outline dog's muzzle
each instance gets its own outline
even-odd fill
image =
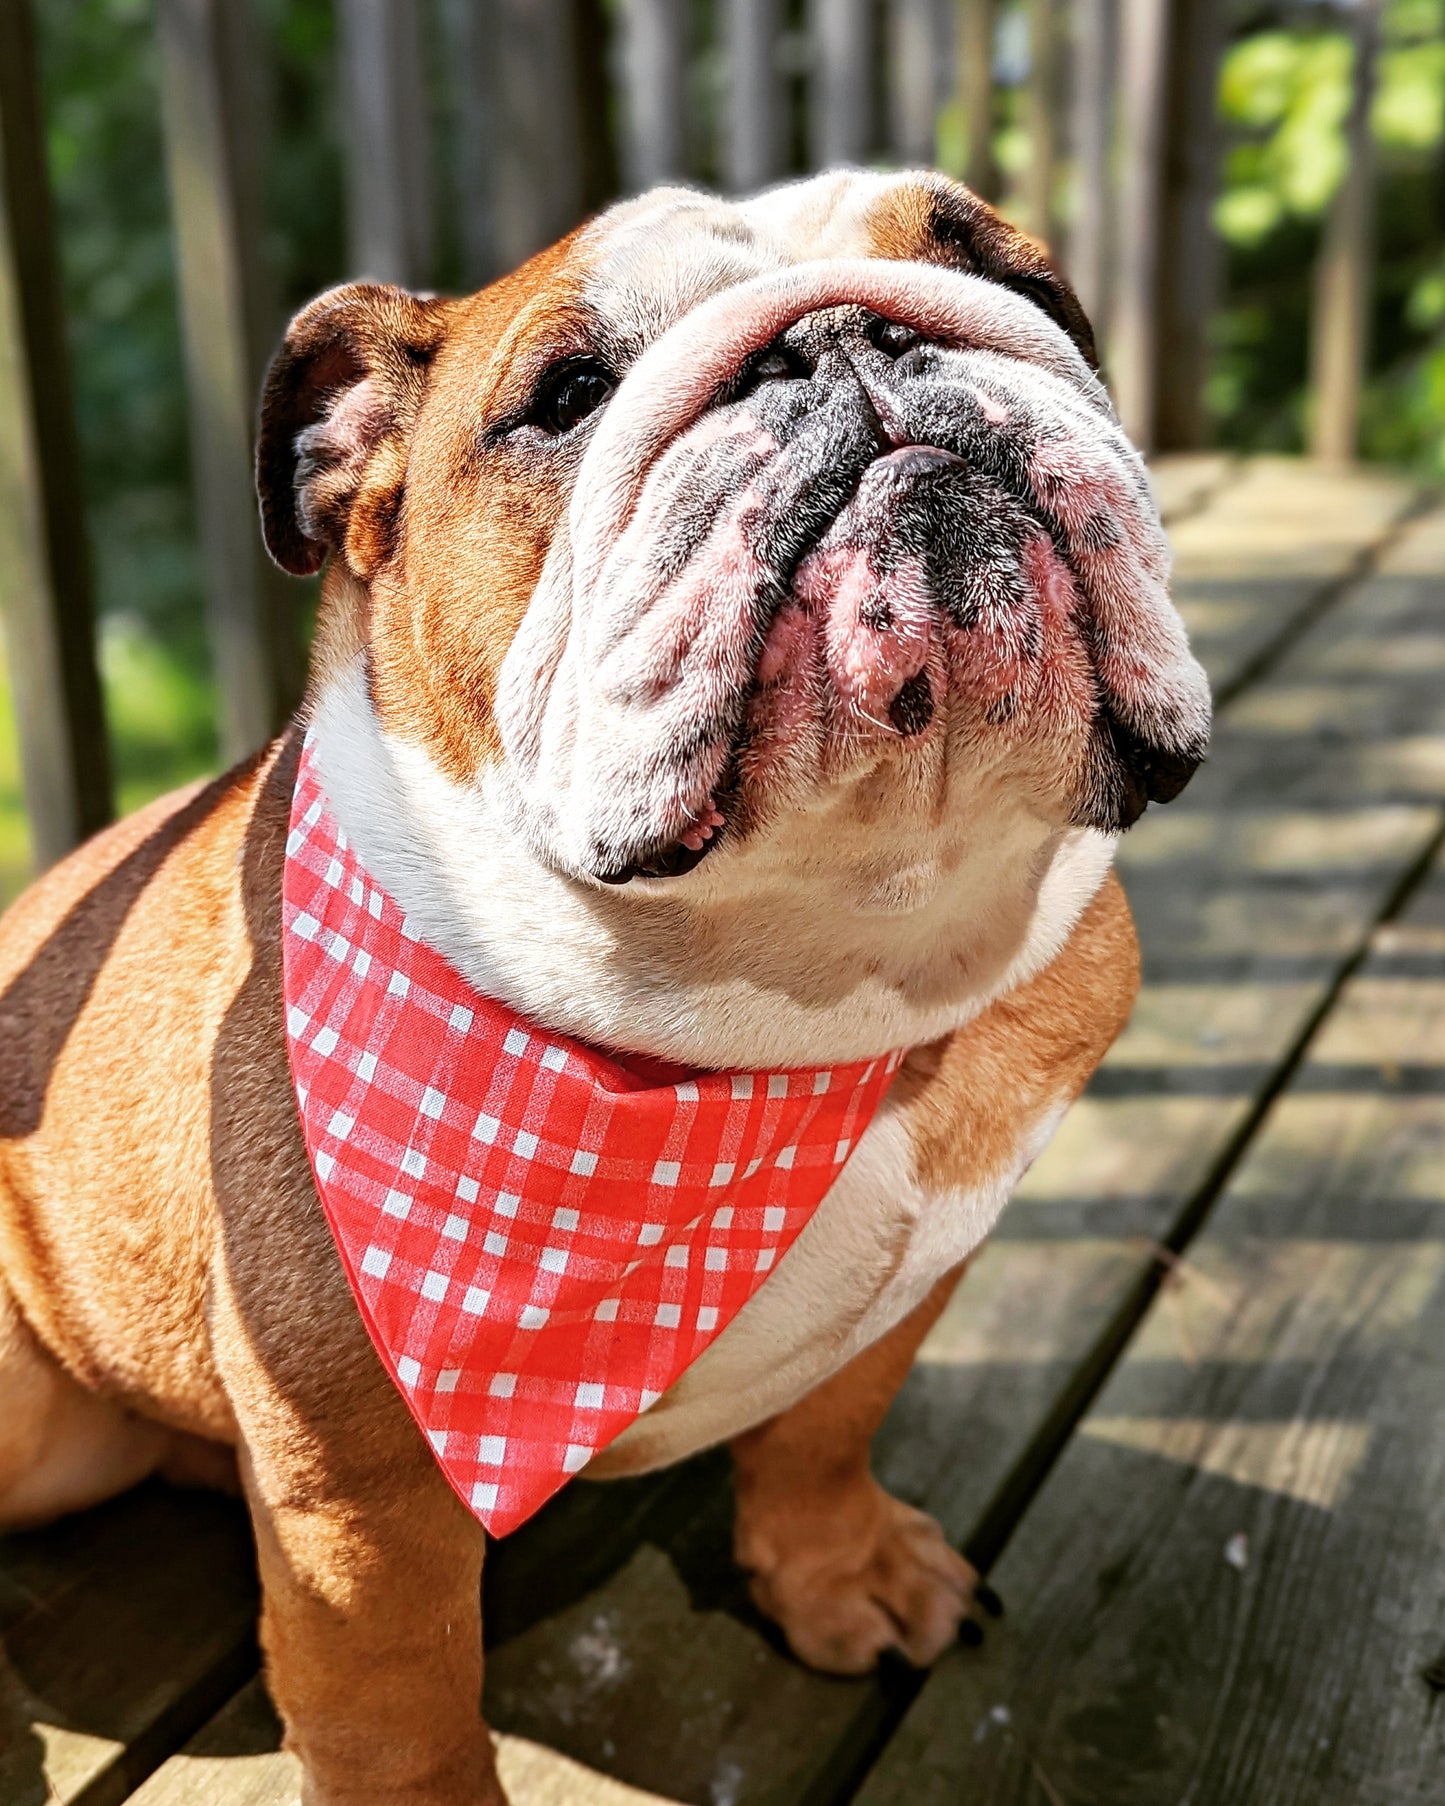
[[[1166,595],[1167,555],[1144,473],[1098,386],[1056,328],[1026,302],[975,279],[931,270],[924,286],[975,306],[977,331],[963,331],[904,287],[891,308],[852,298],[800,310],[765,338],[740,332],[732,360],[702,360],[707,389],[671,430],[649,432],[647,377],[687,389],[687,372],[659,355],[694,317],[661,340],[621,385],[579,474],[568,549],[551,561],[543,584],[567,585],[570,619],[543,710],[513,694],[513,710],[530,718],[510,746],[552,793],[552,855],[571,870],[608,882],[679,875],[803,791],[897,759],[959,760],[984,743],[1007,744],[1037,790],[1056,792],[1060,820],[1117,830],[1180,789],[1205,750],[1208,694]],[[998,350],[998,310],[1030,314],[1018,335],[1031,357]]]

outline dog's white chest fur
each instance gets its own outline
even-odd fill
[[[922,1045],[957,1027],[986,1004],[986,994],[943,1009],[899,1002],[904,989],[887,971],[822,1009],[790,997],[770,998],[748,984],[696,983],[655,943],[644,962],[618,944],[613,919],[529,857],[485,783],[464,788],[444,778],[420,750],[388,739],[373,714],[359,663],[326,684],[312,714],[313,750],[335,817],[370,870],[430,940],[476,987],[539,1020],[588,1038],[687,1059],[689,1037],[703,1040],[703,1065],[797,1065],[866,1056],[888,1045]],[[598,1477],[661,1465],[733,1435],[787,1407],[888,1331],[985,1238],[1022,1171],[1051,1135],[1064,1107],[1047,1105],[1021,1126],[1019,1143],[996,1168],[975,1170],[967,1186],[943,1191],[919,1178],[909,1102],[888,1098],[830,1192],[769,1280],[673,1387],[591,1464]],[[1000,991],[1044,966],[1067,936],[1109,867],[1111,841],[1081,832],[1056,851]],[[882,942],[892,926],[877,918]]]

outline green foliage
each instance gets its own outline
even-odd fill
[[[1224,189],[1216,209],[1216,222],[1227,241],[1256,244],[1290,217],[1317,217],[1336,190],[1345,167],[1344,124],[1349,107],[1352,54],[1348,39],[1336,34],[1304,35],[1278,31],[1259,33],[1233,46],[1221,71],[1220,102],[1223,115],[1252,134],[1229,150]]]
[[[1352,43],[1343,31],[1301,27],[1250,31],[1230,45],[1220,74],[1220,110],[1228,136],[1216,222],[1228,254],[1227,296],[1214,327],[1215,354],[1207,399],[1222,440],[1241,447],[1299,449],[1303,431],[1311,272],[1324,215],[1344,173],[1353,66]],[[1385,12],[1372,119],[1377,161],[1378,244],[1372,336],[1374,377],[1366,408],[1362,443],[1369,454],[1439,468],[1445,458],[1445,418],[1433,372],[1433,338],[1445,321],[1445,261],[1441,255],[1441,153],[1445,130],[1445,0],[1390,0]]]

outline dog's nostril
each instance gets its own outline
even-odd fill
[[[782,343],[775,343],[762,350],[745,370],[744,381],[747,386],[770,381],[804,380],[813,374],[813,366],[804,356],[794,349]]]
[[[918,345],[922,334],[901,322],[879,317],[872,326],[869,336],[876,347],[892,357],[899,358]]]

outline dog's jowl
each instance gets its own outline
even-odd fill
[[[1205,751],[1209,696],[1167,595],[1168,557],[1141,462],[1116,424],[1078,303],[1035,246],[939,177],[845,174],[782,188],[740,205],[669,189],[614,208],[481,294],[453,302],[362,284],[324,294],[294,320],[266,382],[257,469],[266,544],[288,571],[326,573],[304,715],[250,763],[113,827],[35,885],[0,931],[0,1526],[33,1525],[153,1474],[242,1488],[257,1531],[268,1676],[314,1806],[494,1806],[501,1798],[479,1712],[482,1549],[571,1479],[634,1474],[727,1439],[737,1462],[736,1558],[803,1662],[858,1674],[889,1648],[928,1664],[966,1621],[975,1577],[932,1523],[870,1477],[868,1441],[963,1266],[1121,1026],[1137,985],[1134,932],[1110,863],[1118,834],[1181,788]]]

